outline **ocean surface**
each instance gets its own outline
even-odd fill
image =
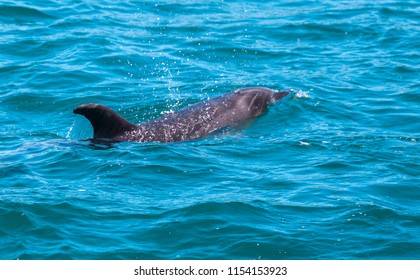
[[[216,1],[200,0],[176,1],[2,0],[0,8],[0,259],[420,259],[420,1]],[[109,145],[91,142],[92,130],[88,120],[71,112],[79,104],[94,102],[109,106],[134,123],[150,120],[197,102],[241,88],[256,86],[292,90],[291,97],[270,107],[264,115],[240,127],[197,140],[177,143],[117,143]]]

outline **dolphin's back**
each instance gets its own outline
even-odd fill
[[[263,113],[268,105],[286,96],[288,92],[276,92],[266,88],[246,88],[191,105],[176,112],[171,113],[157,119],[142,123],[136,126],[127,121],[109,108],[102,105],[96,105],[101,107],[102,111],[96,112],[102,114],[106,112],[110,119],[115,118],[115,122],[108,120],[109,130],[113,132],[107,135],[104,125],[97,124],[102,117],[95,116],[96,111],[92,110],[88,114],[79,108],[85,108],[87,105],[78,106],[73,112],[84,115],[91,121],[94,131],[94,139],[100,134],[95,132],[95,127],[101,127],[101,138],[108,138],[115,141],[156,142],[173,142],[200,138],[220,129],[259,115]]]

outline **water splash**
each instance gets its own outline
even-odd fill
[[[71,139],[71,137],[70,137],[72,133],[73,128],[74,128],[76,120],[75,122],[74,120],[68,131],[65,138],[67,139]]]
[[[308,99],[306,98],[311,98],[310,94],[309,93],[313,90],[311,89],[308,91],[304,91],[300,89],[298,90],[291,89],[291,93],[292,92],[294,98],[297,99],[303,98]]]
[[[83,117],[80,116],[76,116],[76,118],[73,122],[68,131],[66,135],[66,139],[70,139],[79,140],[91,138],[93,135],[93,129],[91,125],[88,120]]]

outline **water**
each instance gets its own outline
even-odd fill
[[[419,78],[420,52],[419,1],[200,1],[99,1],[23,1],[1,1],[0,8],[0,190],[0,259],[418,259],[420,255],[420,156],[420,85]],[[85,141],[93,135],[86,119],[72,113],[73,108],[87,102],[101,103],[113,108],[132,122],[139,123],[210,97],[247,86],[263,86],[275,89],[293,89],[293,97],[271,107],[266,114],[241,128],[200,140],[178,143],[120,143],[109,146]]]

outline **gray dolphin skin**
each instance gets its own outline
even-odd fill
[[[166,115],[160,118],[136,125],[131,123],[109,108],[100,104],[86,104],[76,107],[72,112],[85,116],[90,122],[93,128],[94,134],[94,139],[100,139],[109,140],[115,142],[127,141],[136,142],[176,142],[201,138],[213,132],[223,128],[237,124],[243,121],[260,115],[267,109],[268,105],[272,104],[288,95],[289,91],[274,91],[270,89],[257,87],[259,88],[247,88],[241,89],[207,100],[188,106],[178,111]]]

